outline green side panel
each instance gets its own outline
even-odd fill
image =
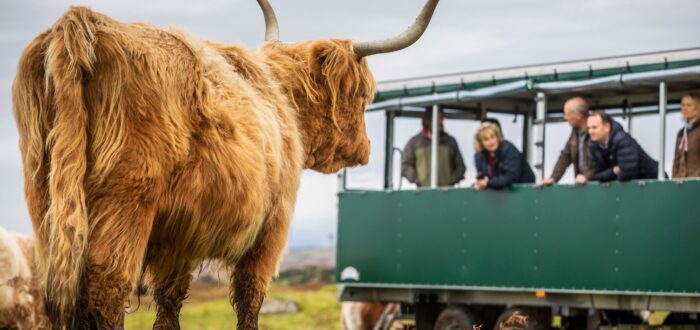
[[[573,81],[604,77],[624,73],[635,73],[655,71],[670,69],[682,68],[691,66],[700,65],[700,59],[649,64],[603,69],[598,69],[587,71],[564,72],[555,74],[537,75],[533,76],[472,82],[460,84],[451,84],[411,88],[400,90],[378,91],[375,96],[374,102],[378,102],[393,98],[418,96],[462,90],[468,91],[507,83],[528,78],[534,83],[542,83],[556,81]]]
[[[700,215],[696,203],[700,194],[700,181],[666,182],[591,184],[582,187],[556,186],[542,189],[529,186],[517,186],[505,191],[476,192],[471,189],[449,189],[404,191],[344,192],[339,195],[339,212],[336,278],[342,283],[389,286],[448,286],[499,289],[536,289],[620,292],[639,292],[700,294]],[[341,274],[347,267],[354,267],[359,273],[359,281],[342,278]]]

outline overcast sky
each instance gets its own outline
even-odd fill
[[[408,49],[394,53],[369,57],[369,62],[377,80],[382,80],[521,65],[571,60],[700,46],[700,0],[604,0],[582,1],[550,0],[492,0],[486,1],[442,0],[428,29],[421,40]],[[88,1],[40,0],[0,0],[0,225],[11,230],[29,234],[31,230],[22,191],[21,167],[17,143],[17,132],[12,116],[10,90],[18,59],[24,47],[39,33],[48,28],[71,5],[84,5],[124,22],[149,22],[163,27],[174,26],[206,39],[258,47],[263,39],[264,27],[262,15],[254,0],[117,0]],[[412,22],[423,3],[417,0],[270,0],[278,16],[281,40],[288,41],[322,38],[347,38],[362,40],[385,38],[400,32]],[[337,187],[336,177],[306,171],[303,176],[290,239],[292,247],[331,244],[336,225]],[[351,171],[350,185],[381,187],[381,150],[374,148],[370,167]],[[466,122],[448,123],[445,129],[457,137],[469,168],[473,169],[471,141],[475,124]],[[566,137],[569,128],[562,124],[548,128],[548,173],[561,144],[558,140]],[[383,144],[383,115],[369,115],[368,131],[375,147]],[[419,126],[418,121],[402,120],[397,128],[396,146],[402,147]],[[520,146],[520,125],[504,117],[506,136]],[[674,132],[679,125],[679,117],[673,114],[668,120],[668,130]],[[653,133],[637,137],[642,145],[654,143]],[[655,128],[655,118],[642,118],[640,124]],[[658,157],[658,151],[648,150],[651,155]]]

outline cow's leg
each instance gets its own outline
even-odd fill
[[[263,265],[267,262],[258,259],[255,255],[247,254],[243,259],[236,264],[232,277],[231,286],[231,303],[235,308],[238,320],[237,325],[237,329],[257,329],[258,314],[262,304],[268,285],[274,274],[274,270],[269,271],[269,265]]]
[[[164,286],[159,288],[154,292],[157,305],[157,316],[154,324],[153,329],[163,330],[168,329],[180,329],[179,320],[180,311],[182,307],[182,303],[186,297],[189,286],[192,277],[187,274],[188,276],[182,277],[169,283],[170,287]]]
[[[180,329],[179,320],[179,314],[182,307],[182,301],[186,298],[191,279],[191,267],[185,265],[176,267],[169,271],[165,269],[155,269],[152,271],[153,277],[152,283],[154,296],[157,306],[157,314],[153,329],[165,330],[166,329]]]
[[[235,307],[238,319],[237,329],[257,329],[258,314],[267,290],[269,283],[276,274],[279,259],[286,245],[289,222],[292,209],[293,198],[288,202],[282,202],[276,203],[271,215],[264,223],[253,245],[235,265],[231,283],[231,303]]]
[[[73,328],[106,329],[122,329],[123,316],[126,302],[141,272],[144,257],[156,210],[156,184],[147,179],[128,181],[122,176],[121,180],[115,180],[125,186],[106,185],[108,189],[91,203],[89,248],[83,282],[83,297],[78,303],[84,311],[84,315],[75,315],[83,324]]]

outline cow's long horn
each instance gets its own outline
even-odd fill
[[[265,41],[279,41],[279,30],[277,21],[276,16],[273,9],[267,0],[257,0],[263,12],[266,26],[265,37]]]
[[[405,31],[399,35],[389,39],[361,42],[357,42],[353,45],[355,55],[358,59],[367,56],[375,54],[391,52],[405,48],[409,46],[419,39],[427,27],[439,0],[428,0],[421,12],[412,25]]]

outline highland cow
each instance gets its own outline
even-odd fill
[[[368,162],[370,144],[365,131],[364,109],[374,95],[375,85],[364,56],[406,48],[422,35],[438,2],[429,0],[414,24],[401,35],[382,41],[317,40],[293,43],[279,43],[275,15],[266,0],[258,0],[266,17],[266,42],[257,50],[203,40],[176,29],[162,29],[146,24],[125,24],[83,7],[71,7],[49,30],[39,35],[23,52],[13,87],[13,108],[19,132],[27,201],[38,244],[39,266],[47,297],[47,311],[55,328],[86,329],[118,329],[123,321],[125,300],[142,272],[153,291],[158,310],[154,328],[179,329],[178,315],[189,286],[191,270],[206,258],[219,259],[231,268],[230,300],[236,309],[239,329],[257,329],[257,314],[286,242],[301,172],[305,168],[327,173]]]
[[[399,330],[404,328],[403,324],[398,320],[393,317],[399,313],[400,307],[398,303],[381,303],[359,302],[343,302],[341,309],[341,325],[344,330],[372,330],[376,329],[387,330]]]
[[[42,293],[38,286],[34,264],[34,240],[30,237],[8,232],[0,226],[0,329],[44,329],[47,325],[47,320],[44,312],[43,297]]]

